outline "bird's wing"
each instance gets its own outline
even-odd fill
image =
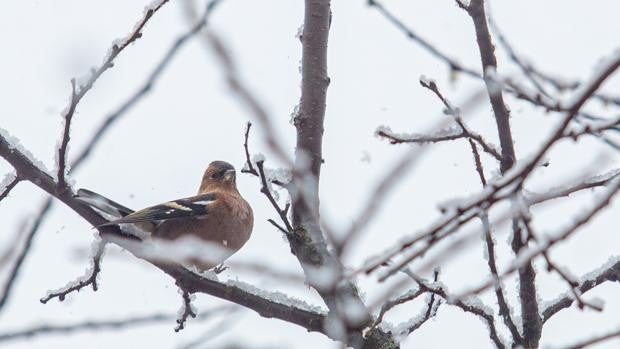
[[[139,210],[123,217],[100,225],[99,227],[126,223],[159,222],[174,219],[206,216],[217,199],[216,194],[209,193],[168,202]]]

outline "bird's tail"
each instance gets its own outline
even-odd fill
[[[95,208],[103,212],[116,218],[121,218],[126,216],[134,212],[134,211],[107,198],[101,195],[86,189],[79,189],[74,197],[78,200],[85,204]]]

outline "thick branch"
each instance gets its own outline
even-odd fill
[[[323,162],[322,146],[327,89],[329,82],[327,74],[327,47],[331,18],[330,0],[305,0],[304,26],[301,39],[302,45],[302,71],[301,94],[299,111],[294,120],[297,136],[294,171],[294,183],[295,190],[291,190],[293,234],[288,234],[291,247],[308,276],[309,269],[326,268],[335,272],[338,277],[334,280],[339,280],[342,273],[340,262],[328,251],[326,241],[321,230],[319,219],[319,183],[321,166]],[[355,288],[349,281],[343,283],[335,283],[328,289],[318,287],[317,289],[329,308],[332,316],[344,323],[348,330],[358,330],[369,324],[371,318]],[[354,323],[347,323],[340,307],[343,300],[349,307],[354,306],[363,309],[366,314]]]
[[[502,152],[502,158],[500,162],[500,169],[503,175],[515,164],[516,159],[510,123],[509,111],[504,101],[503,92],[493,80],[497,70],[497,62],[494,51],[495,50],[487,24],[484,0],[472,0],[466,10],[473,20],[481,59],[484,79],[494,113]],[[542,322],[538,314],[538,306],[535,281],[536,273],[531,263],[525,263],[519,270],[519,296],[521,307],[521,315],[523,319],[523,343],[517,342],[517,344],[524,344],[526,348],[537,347],[542,331]],[[522,240],[517,220],[513,220],[513,226],[512,249],[516,255],[526,246],[527,242]]]

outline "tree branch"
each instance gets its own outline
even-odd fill
[[[456,306],[464,311],[481,317],[488,324],[490,338],[497,348],[505,349],[505,346],[499,337],[497,329],[495,325],[495,320],[492,312],[488,309],[478,300],[473,299],[469,300],[457,299],[452,295],[447,292],[441,284],[437,285],[429,283],[412,272],[407,268],[401,270],[414,280],[418,284],[420,288],[427,292],[438,295],[444,299],[448,304]]]
[[[95,242],[96,245],[91,258],[91,268],[84,276],[66,286],[55,291],[50,292],[39,301],[45,305],[50,300],[57,297],[59,301],[63,302],[68,294],[74,292],[78,292],[83,288],[91,285],[94,291],[98,290],[97,278],[101,270],[101,261],[105,248],[106,243],[103,239]]]
[[[620,283],[620,258],[617,256],[609,260],[611,262],[581,277],[577,287],[580,293],[582,294],[605,282],[611,281]],[[574,303],[575,299],[570,295],[566,294],[559,297],[555,300],[542,311],[542,315],[543,323],[550,319],[554,315],[560,311],[569,307]]]
[[[7,197],[20,181],[20,178],[14,174],[8,174],[2,181],[0,184],[0,201],[1,201]]]
[[[160,313],[142,316],[136,316],[118,320],[101,320],[97,321],[93,320],[75,324],[61,325],[42,325],[19,331],[11,332],[7,332],[0,334],[0,342],[4,342],[30,338],[43,335],[52,334],[69,334],[84,331],[115,330],[146,325],[150,325],[165,322],[174,321],[176,315]],[[201,320],[207,319],[215,315],[216,313],[225,311],[230,309],[230,306],[222,306],[200,314],[196,317]]]
[[[480,218],[483,226],[485,245],[486,243],[487,264],[492,276],[496,280],[495,293],[498,303],[499,309],[499,313],[510,332],[515,343],[521,343],[523,339],[512,318],[512,315],[504,294],[499,278],[496,261],[495,244],[492,234],[488,213],[487,211],[481,211]],[[474,157],[475,167],[480,179],[482,186],[486,187],[487,183],[480,157],[476,146],[470,138],[469,143]]]
[[[58,165],[57,174],[59,190],[65,190],[66,185],[65,176],[66,153],[68,144],[70,137],[70,124],[78,104],[104,72],[113,67],[113,61],[123,50],[142,36],[141,30],[157,11],[170,0],[161,0],[146,9],[144,14],[137,24],[132,32],[125,38],[114,42],[103,63],[100,67],[92,70],[89,77],[83,82],[79,82],[74,79],[71,80],[72,91],[69,105],[63,115],[65,120],[61,142],[58,151]]]

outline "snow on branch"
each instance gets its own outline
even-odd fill
[[[620,189],[620,177],[618,177],[610,183],[608,188],[591,207],[583,210],[580,215],[574,218],[572,224],[556,233],[550,234],[544,238],[540,238],[539,242],[536,246],[522,250],[512,262],[510,266],[499,276],[500,280],[514,272],[538,256],[548,251],[557,244],[568,239],[579,230],[579,228],[587,223],[608,206],[614,197]],[[494,285],[496,281],[493,278],[464,293],[460,297],[466,297],[477,294],[485,290]]]
[[[420,144],[431,143],[435,143],[445,141],[454,140],[466,137],[466,135],[460,127],[454,126],[440,130],[432,134],[426,135],[415,133],[397,133],[391,130],[391,128],[387,126],[379,126],[375,131],[376,136],[388,139],[391,144],[414,143]]]
[[[91,264],[83,276],[61,288],[52,291],[48,291],[44,297],[40,299],[40,302],[44,304],[54,298],[58,298],[59,301],[63,302],[68,294],[74,292],[78,292],[85,287],[91,285],[94,291],[98,291],[98,283],[97,279],[100,271],[101,271],[101,261],[105,248],[106,243],[103,239],[96,238],[92,245],[93,253],[90,258]]]
[[[613,169],[601,174],[587,178],[579,182],[559,187],[551,188],[544,193],[532,193],[525,196],[525,200],[528,206],[534,205],[551,200],[563,197],[567,197],[576,192],[587,189],[604,186],[608,185],[612,180],[620,175],[620,169]]]
[[[578,284],[576,287],[581,295],[595,287],[605,282],[610,281],[620,283],[620,256],[616,256],[609,259],[607,263],[604,264],[595,270],[584,275],[578,279]],[[541,312],[541,316],[543,323],[550,319],[554,315],[560,311],[569,307],[576,301],[572,294],[564,294],[544,306]]]

